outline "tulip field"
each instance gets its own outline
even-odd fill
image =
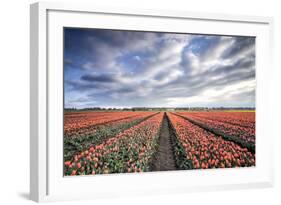
[[[156,171],[154,167],[157,167],[157,171],[166,171],[165,167],[159,165],[159,163],[174,163],[169,169],[177,170],[200,169],[247,167],[255,166],[255,111],[172,111],[168,112],[164,111],[70,111],[64,113],[64,176],[81,175],[88,175],[118,173],[124,173]],[[157,160],[158,165],[154,166]]]

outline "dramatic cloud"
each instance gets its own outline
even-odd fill
[[[64,32],[65,43],[64,50],[65,107],[83,108],[88,107],[164,107],[195,107],[199,106],[218,107],[222,106],[233,107],[255,107],[255,38],[251,37],[218,36],[146,32],[120,31],[96,29],[84,29],[66,28]]]

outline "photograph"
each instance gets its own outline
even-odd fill
[[[218,169],[225,169],[230,168],[243,169],[256,166],[255,146],[256,142],[256,38],[252,36],[244,36],[192,33],[103,29],[95,28],[63,27],[63,106],[63,176],[92,175],[189,170]]]

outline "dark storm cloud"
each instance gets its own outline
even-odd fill
[[[91,90],[96,89],[106,89],[107,87],[106,85],[101,83],[95,82],[90,82],[76,81],[67,80],[65,83],[66,86],[69,87],[69,91],[76,91],[82,93],[80,92],[84,93],[83,92],[87,93]]]
[[[139,52],[144,52],[149,49],[150,42],[154,41],[157,35],[158,34],[152,33],[138,32],[122,31],[118,31],[95,29],[96,30],[88,29],[66,29],[65,34],[66,38],[65,43],[65,49],[66,57],[72,57],[74,61],[81,61],[85,64],[79,68],[84,69],[92,70],[99,69],[111,69],[116,65],[114,61],[119,57],[129,52],[136,50]]]
[[[135,89],[132,87],[123,87],[117,90],[116,91],[116,92],[123,93],[130,93],[135,92]]]
[[[92,82],[103,82],[108,83],[113,82],[117,82],[117,79],[111,74],[86,74],[82,76],[81,75],[81,80]]]
[[[255,94],[255,42],[254,38],[199,35],[168,34],[162,33],[137,32],[102,30],[88,29],[84,30],[78,29],[68,29],[65,33],[65,91],[65,106],[80,107],[90,106],[113,107],[154,106],[200,106],[204,100],[204,105],[217,106],[254,106]]]

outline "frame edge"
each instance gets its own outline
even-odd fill
[[[38,2],[30,5],[30,194],[29,199],[38,202],[44,200],[48,194],[47,161],[47,90],[46,88],[47,78],[46,56],[47,50],[46,44],[47,38],[46,28],[47,24],[47,7],[40,2]]]
[[[96,5],[90,2],[86,3],[80,4],[76,2],[68,2],[64,1],[58,2],[44,1],[40,1],[39,4],[45,7],[49,10],[59,10],[69,12],[78,12],[101,13],[122,15],[132,15],[154,17],[178,18],[191,19],[207,20],[220,21],[226,21],[233,22],[231,21],[268,24],[271,22],[272,18],[267,16],[259,16],[240,14],[217,13],[207,12],[194,11],[182,10],[162,10],[150,9],[144,8],[138,9],[131,7],[107,7]]]
[[[39,60],[38,53],[39,33],[38,35],[39,21],[39,4],[35,3],[30,5],[30,196],[29,196],[31,200],[38,201],[39,191],[39,181],[38,158],[39,154],[38,143],[38,66]]]

